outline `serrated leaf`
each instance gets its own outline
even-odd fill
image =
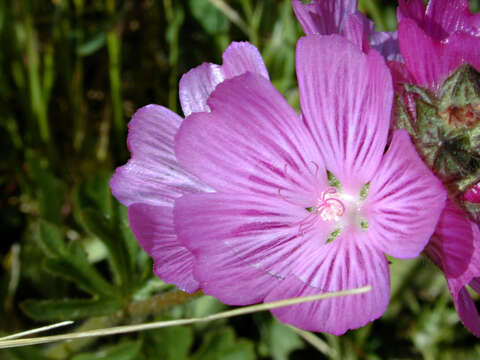
[[[71,281],[84,290],[93,295],[115,296],[116,292],[115,288],[104,279],[96,270],[93,265],[89,263],[85,253],[81,244],[77,242],[72,242],[68,248],[68,258],[48,259],[45,262],[45,266],[48,271],[56,275]]]
[[[47,256],[55,258],[64,256],[66,252],[66,248],[65,243],[63,239],[63,235],[59,228],[55,225],[43,220],[39,224],[39,236],[38,238],[43,249]]]
[[[30,317],[36,320],[43,321],[60,321],[87,318],[88,317],[110,315],[122,309],[122,303],[116,299],[108,298],[101,298],[99,299],[74,299],[52,300],[28,300],[21,303],[21,309]]]
[[[73,357],[72,360],[134,360],[139,358],[140,352],[142,345],[140,341],[134,342],[124,342],[116,345],[103,347],[99,351],[80,354]],[[161,357],[155,357],[159,359],[164,359]]]

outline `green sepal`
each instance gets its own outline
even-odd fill
[[[474,68],[467,64],[465,64],[456,70],[442,85],[439,96],[438,109],[441,112],[453,107],[464,107],[468,105],[478,105],[480,102],[480,75]]]
[[[394,106],[395,118],[394,129],[405,129],[413,138],[415,135],[415,121],[412,117],[401,95],[395,95]]]
[[[418,86],[410,84],[404,84],[404,88],[406,92],[411,94],[415,94],[417,98],[423,101],[423,102],[431,105],[435,105],[436,101],[436,99],[435,95],[431,90]]]

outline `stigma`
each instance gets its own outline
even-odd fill
[[[338,221],[344,214],[346,210],[345,204],[342,201],[336,189],[332,187],[330,187],[320,193],[320,197],[316,205],[313,210],[325,221]]]

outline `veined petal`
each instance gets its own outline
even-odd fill
[[[440,215],[445,205],[446,193],[441,183],[422,162],[410,140],[408,133],[402,129],[394,132],[391,144],[370,184],[368,196],[364,205],[365,213],[368,223],[368,231],[378,249],[392,256],[400,258],[409,258],[417,256],[424,248],[434,231]]]
[[[358,0],[313,0],[313,2],[308,4],[303,4],[301,0],[292,0],[292,5],[296,15],[306,34],[321,34],[325,35],[332,34],[339,34],[341,31],[343,21],[346,16],[355,12],[357,8]]]
[[[296,16],[306,34],[314,34],[319,33],[323,30],[322,25],[322,21],[321,17],[317,13],[317,7],[315,3],[311,3],[305,4],[300,0],[292,0],[292,6]]]
[[[131,159],[123,166],[117,168],[110,182],[113,195],[123,204],[128,206],[134,203],[144,203],[154,205],[163,205],[172,204],[174,199],[185,193],[211,190],[190,174],[184,171],[177,163],[173,149],[174,137],[183,119],[168,109],[157,105],[148,105],[139,109],[133,116],[129,124],[129,130],[127,143],[131,153]]]
[[[154,259],[154,273],[164,281],[174,284],[184,291],[191,293],[199,289],[199,285],[193,276],[193,256],[187,248],[181,245],[174,230],[173,219],[173,208],[170,206],[153,206],[145,204],[132,204],[128,210],[129,220],[132,231],[137,240],[145,251]]]
[[[448,281],[450,290],[454,293],[456,293],[476,277],[480,277],[480,233],[477,225],[473,222],[469,220],[466,213],[455,205],[449,200],[441,216],[436,229],[425,251],[430,258],[443,270]]]
[[[339,179],[343,187],[356,192],[372,178],[379,164],[385,147],[390,121],[393,93],[391,75],[382,57],[374,49],[365,55],[357,46],[340,36],[334,35],[326,37],[312,35],[300,39],[297,45],[297,74],[299,85],[301,107],[305,122],[313,135],[325,162],[327,169]]]
[[[208,97],[218,84],[225,80],[224,76],[219,65],[209,63],[205,63],[192,69],[183,75],[179,83],[179,97],[181,106],[185,116],[187,116],[195,112],[202,112],[210,110],[207,105],[207,101]]]
[[[363,52],[367,53],[370,48],[369,37],[370,31],[368,31],[369,21],[362,13],[356,12],[358,13],[351,14],[345,17],[343,29],[343,34],[347,39],[356,44],[361,48]],[[371,31],[374,32],[373,28]]]
[[[181,106],[186,117],[195,112],[208,112],[210,110],[207,104],[207,99],[219,83],[227,79],[249,72],[257,73],[269,79],[269,75],[259,51],[251,44],[247,42],[234,42],[223,52],[223,66],[209,63],[205,63],[191,70],[182,76],[179,86],[179,95]]]
[[[326,332],[337,335],[341,335],[350,329],[358,328],[379,317],[385,312],[389,299],[389,274],[388,263],[384,255],[371,245],[374,239],[370,240],[365,233],[350,230],[341,234],[339,238],[309,254],[300,267],[295,269],[295,274],[289,276],[266,297],[266,302],[284,299],[292,297],[312,295],[325,292],[345,290],[370,285],[373,289],[367,293],[324,300],[281,308],[271,311],[282,321],[307,330]]]
[[[480,290],[478,286],[478,277],[480,277],[480,232],[478,226],[467,218],[467,214],[451,202],[447,200],[447,204],[441,216],[436,229],[425,251],[428,256],[443,270],[447,281],[448,287],[459,315],[462,321],[471,332],[480,337],[480,320],[476,307],[464,286],[471,284],[476,291]]]
[[[459,31],[468,33],[474,36],[480,36],[480,14],[472,14],[470,11],[470,6],[467,0],[457,0],[453,1],[443,0],[430,0],[426,10],[426,26],[432,26],[439,27],[443,32],[443,38],[454,32]],[[438,34],[437,38],[442,36],[438,29]]]
[[[223,60],[222,71],[225,78],[226,79],[241,75],[247,72],[255,73],[262,76],[267,79],[269,79],[269,75],[261,55],[255,46],[247,42],[232,42],[232,44],[227,48],[223,54]]]
[[[227,80],[219,85],[209,98],[210,113],[196,113],[187,118],[182,125],[175,140],[175,151],[180,164],[219,192],[234,192],[279,195],[292,199],[307,207],[315,203],[317,192],[324,187],[326,180],[326,173],[313,140],[299,117],[268,80],[258,75],[249,73]]]
[[[399,5],[397,9],[397,16],[398,22],[401,22],[403,19],[408,18],[415,20],[419,25],[423,25],[425,18],[425,14],[426,8],[424,0],[399,0]]]
[[[406,66],[418,85],[424,86],[434,90],[455,70],[464,63],[468,63],[477,69],[480,69],[480,37],[476,37],[465,33],[458,32],[451,34],[448,38],[441,42],[437,41],[431,37],[414,21],[410,19],[404,19],[399,24],[398,30],[399,34],[399,44]]]
[[[185,244],[195,257],[195,275],[204,291],[230,303],[235,300],[228,294],[235,294],[237,304],[262,300],[270,287],[256,289],[256,285],[249,284],[252,280],[249,276],[245,276],[242,272],[258,272],[258,281],[262,283],[285,278],[291,271],[292,265],[313,248],[326,241],[332,225],[327,222],[314,227],[302,227],[302,221],[309,216],[309,212],[303,208],[287,202],[281,198],[242,194],[207,193],[186,195],[176,201],[174,210],[175,228],[181,242]],[[222,280],[223,275],[227,278]]]
[[[480,321],[478,311],[474,302],[472,298],[465,287],[462,287],[459,291],[453,298],[454,304],[461,320],[467,329],[472,332],[475,336],[480,337]]]

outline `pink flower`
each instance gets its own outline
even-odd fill
[[[389,300],[389,271],[385,253],[400,258],[413,258],[423,250],[433,232],[444,205],[445,193],[441,184],[420,160],[405,130],[395,131],[386,151],[393,93],[391,77],[383,59],[374,49],[366,53],[343,37],[310,35],[299,40],[297,47],[297,68],[302,114],[300,118],[266,78],[248,73],[223,81],[206,101],[210,112],[192,113],[182,124],[175,138],[175,156],[180,166],[216,192],[186,193],[175,201],[173,214],[176,235],[195,257],[193,274],[205,293],[215,296],[226,304],[240,305],[371,285],[373,291],[364,294],[287,307],[272,311],[280,320],[305,329],[340,334],[363,325],[383,315]]]
[[[440,218],[438,225],[432,238],[425,250],[426,254],[443,270],[454,304],[461,319],[465,326],[476,336],[480,338],[480,324],[479,315],[474,303],[466,288],[466,284],[473,288],[476,292],[480,293],[480,234],[479,227],[465,216],[465,213],[450,201],[447,201],[447,204]]]
[[[463,64],[468,63],[478,71],[480,70],[480,15],[471,15],[468,2],[463,0],[431,0],[426,8],[422,0],[400,0],[398,10],[399,28],[398,32],[400,49],[406,64],[390,63],[397,85],[396,90],[402,94],[413,119],[417,117],[414,98],[410,93],[405,94],[402,89],[403,83],[421,86],[431,90],[435,97],[440,91],[440,87],[447,78]],[[465,193],[461,199],[453,199],[448,201],[434,234],[425,252],[444,272],[451,295],[460,318],[467,328],[477,336],[480,336],[480,319],[476,308],[465,286],[470,285],[475,291],[480,292],[480,235],[478,225],[472,221],[466,211],[459,208],[454,202],[468,201],[474,203],[480,202],[479,184]]]
[[[166,108],[156,105],[149,105],[137,110],[130,123],[127,143],[132,157],[127,164],[117,169],[110,183],[113,194],[120,202],[128,207],[129,220],[133,233],[145,251],[154,258],[154,273],[167,282],[171,283],[188,292],[194,292],[200,288],[192,273],[193,256],[178,240],[173,224],[173,206],[175,199],[187,193],[212,192],[212,188],[207,185],[178,164],[173,148],[175,136],[182,122],[182,118]],[[224,53],[222,66],[206,63],[195,68],[183,76],[180,82],[180,99],[183,110],[186,116],[194,112],[209,111],[206,100],[215,87],[224,80],[248,71],[257,73],[268,79],[268,74],[262,59],[257,49],[248,43],[232,43]]]
[[[349,22],[354,21],[355,17],[359,21],[363,23],[369,44],[383,55],[388,60],[393,60],[402,61],[398,46],[397,32],[376,32],[374,23],[357,10],[358,4],[358,0],[313,0],[311,3],[305,4],[300,0],[292,0],[292,5],[297,18],[306,34],[319,34],[323,35],[336,34],[340,34],[344,35]]]
[[[426,8],[423,0],[400,0],[398,11],[398,39],[401,53],[404,59],[406,67],[413,78],[416,84],[435,90],[446,78],[462,64],[468,63],[480,72],[480,14],[474,15],[470,13],[468,1],[464,0],[431,0]]]

